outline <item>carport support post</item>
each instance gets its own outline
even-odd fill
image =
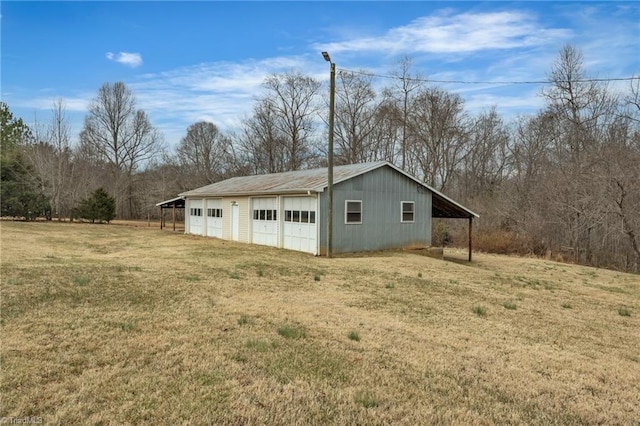
[[[172,211],[173,226],[173,230],[175,233],[176,221],[176,203],[174,200]]]
[[[164,217],[163,209],[164,208],[160,207],[161,212],[160,217],[160,230],[164,229],[163,228],[163,215]]]
[[[473,216],[469,217],[469,233],[468,260],[470,263],[472,260],[472,238]]]

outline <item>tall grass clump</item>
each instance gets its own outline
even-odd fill
[[[298,339],[306,337],[306,332],[303,327],[298,326],[286,325],[278,328],[277,333],[285,338],[290,339]]]
[[[630,317],[631,316],[631,312],[629,309],[625,308],[621,308],[617,310],[620,316]]]
[[[478,305],[477,305],[472,308],[472,312],[481,317],[486,317],[487,313],[487,309],[485,307]]]
[[[360,392],[355,394],[354,398],[354,402],[359,405],[365,408],[374,408],[379,406],[379,402],[376,396],[372,393],[368,391]]]

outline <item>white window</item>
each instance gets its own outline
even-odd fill
[[[269,221],[273,221],[277,220],[277,212],[276,210],[266,209],[257,209],[253,210],[253,219],[256,220]]]
[[[315,223],[316,219],[315,216],[316,211],[304,210],[285,210],[285,216],[284,218],[285,222],[311,223]]]
[[[217,208],[209,208],[208,207],[207,212],[208,217],[221,218],[222,216],[222,209]]]
[[[415,202],[411,201],[401,201],[401,222],[406,223],[414,223]]]
[[[362,201],[358,200],[345,200],[345,224],[362,224]]]

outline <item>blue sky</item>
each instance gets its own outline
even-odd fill
[[[262,83],[269,74],[298,70],[327,82],[329,68],[319,52],[328,50],[338,69],[363,70],[387,76],[401,57],[412,56],[415,70],[428,80],[513,81],[544,80],[560,48],[568,42],[583,50],[587,70],[592,76],[602,78],[628,77],[640,73],[640,4],[636,2],[241,2],[0,2],[1,22],[1,94],[13,112],[28,122],[48,122],[52,102],[59,97],[65,99],[75,141],[89,103],[104,82],[125,81],[138,97],[138,106],[148,112],[153,124],[163,131],[167,145],[175,145],[191,123],[207,119],[228,132],[237,128],[241,119],[250,113],[255,97],[262,93]],[[541,106],[540,85],[487,85],[441,84],[446,89],[461,94],[472,113],[495,105],[506,118],[535,111]],[[391,80],[380,77],[373,80],[377,87],[392,84]],[[628,83],[611,83],[613,89],[627,89]]]

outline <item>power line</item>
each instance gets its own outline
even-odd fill
[[[338,71],[347,73],[364,75],[374,77],[384,78],[398,80],[405,80],[430,83],[450,83],[454,84],[483,85],[517,85],[540,84],[548,84],[553,82],[546,80],[518,81],[477,81],[455,80],[441,80],[424,78],[406,77],[402,77],[391,75],[385,75],[372,73],[365,71],[357,71],[339,68]],[[573,80],[574,83],[603,82],[622,81],[630,81],[640,79],[640,76],[631,76],[633,77],[610,78],[594,78]]]

